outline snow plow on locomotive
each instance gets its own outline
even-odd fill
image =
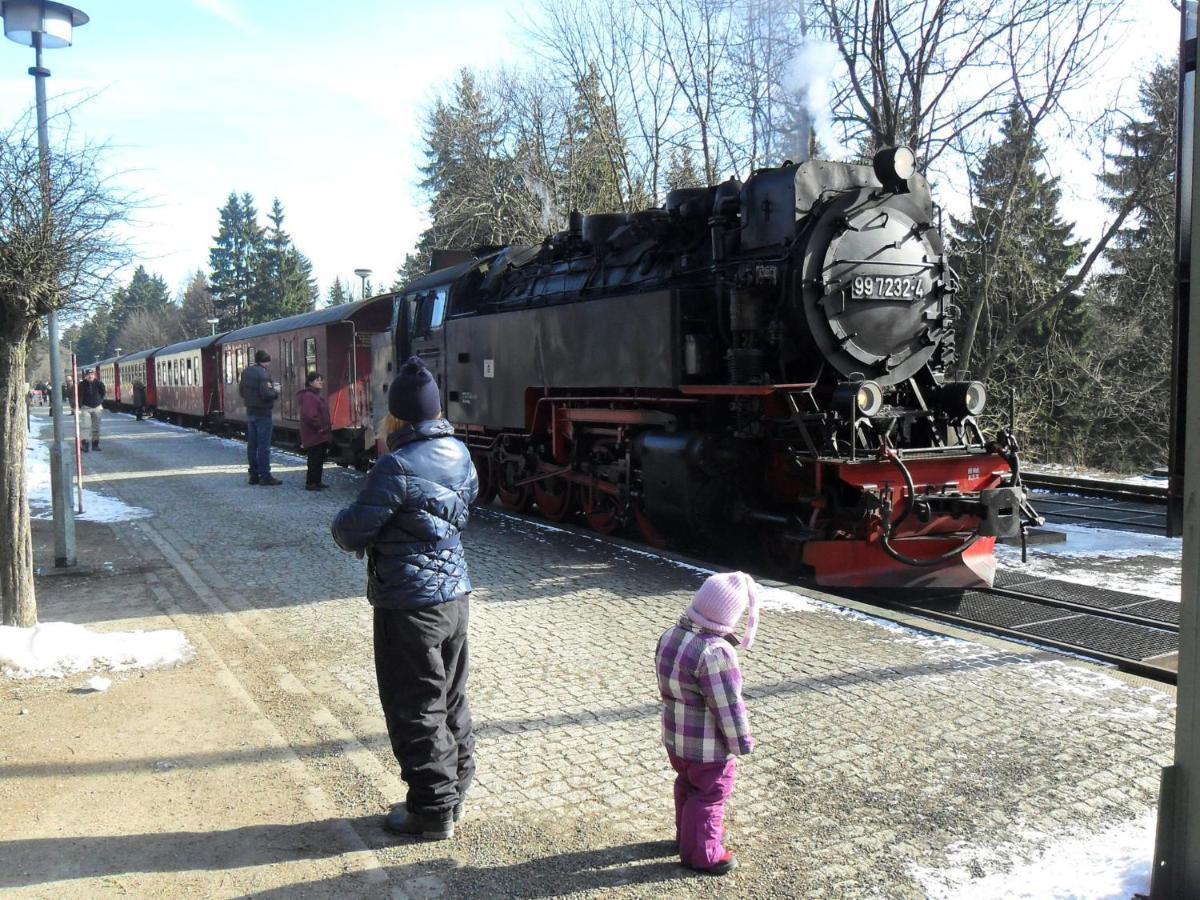
[[[990,585],[994,572],[993,543],[1037,520],[1020,484],[1016,445],[1009,434],[988,441],[977,422],[987,397],[982,384],[954,378],[954,276],[946,262],[929,188],[904,147],[878,153],[872,167],[817,161],[758,171],[746,182],[670,192],[665,207],[636,213],[578,216],[538,247],[504,247],[410,283],[395,298],[394,353],[421,356],[440,379],[447,414],[476,457],[484,501],[496,495],[512,510],[535,506],[551,521],[578,514],[597,532],[635,524],[652,543],[721,546],[755,544],[784,571],[808,570],[827,585]]]

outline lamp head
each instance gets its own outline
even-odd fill
[[[34,35],[40,33],[42,46],[45,49],[57,49],[72,45],[73,29],[88,23],[89,17],[81,11],[63,3],[38,0],[0,0],[0,14],[3,18],[5,35],[15,42],[28,46],[34,46]]]

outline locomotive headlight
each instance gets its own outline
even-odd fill
[[[939,405],[944,412],[955,417],[960,417],[966,415],[975,416],[981,414],[986,405],[987,395],[986,389],[982,382],[975,381],[963,382],[949,382],[942,385],[939,397]]]
[[[877,178],[884,187],[891,190],[905,183],[916,172],[915,155],[911,149],[905,146],[898,146],[885,148],[877,152],[873,158],[873,168]]]
[[[883,404],[883,392],[879,385],[872,381],[842,383],[835,387],[832,400],[835,409],[839,411],[845,410],[851,403],[859,415],[870,417],[879,412]]]

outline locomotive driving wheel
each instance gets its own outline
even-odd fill
[[[553,522],[562,522],[570,515],[575,504],[575,492],[573,483],[560,475],[543,479],[533,483],[533,498],[544,517]]]
[[[482,507],[490,505],[497,495],[497,484],[494,468],[489,457],[482,454],[474,454],[473,459],[479,480],[479,489],[475,504]]]
[[[594,531],[604,536],[612,533],[620,526],[620,501],[616,495],[592,487],[584,488],[583,505],[583,512],[586,524]]]
[[[669,543],[665,535],[659,531],[641,509],[635,506],[634,511],[634,519],[643,540],[649,545],[658,549],[666,549]]]
[[[512,512],[527,512],[532,502],[532,492],[528,485],[517,485],[519,473],[514,465],[510,463],[498,469],[492,469],[497,472],[496,485],[497,495],[504,506]]]
[[[803,558],[803,541],[795,539],[777,525],[764,525],[759,531],[760,545],[764,561],[770,574],[780,578],[794,577],[804,567]]]

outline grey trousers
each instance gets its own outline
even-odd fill
[[[103,411],[103,407],[99,406],[93,407],[81,406],[80,411],[90,418],[91,438],[92,443],[100,441],[101,425],[101,420]]]

